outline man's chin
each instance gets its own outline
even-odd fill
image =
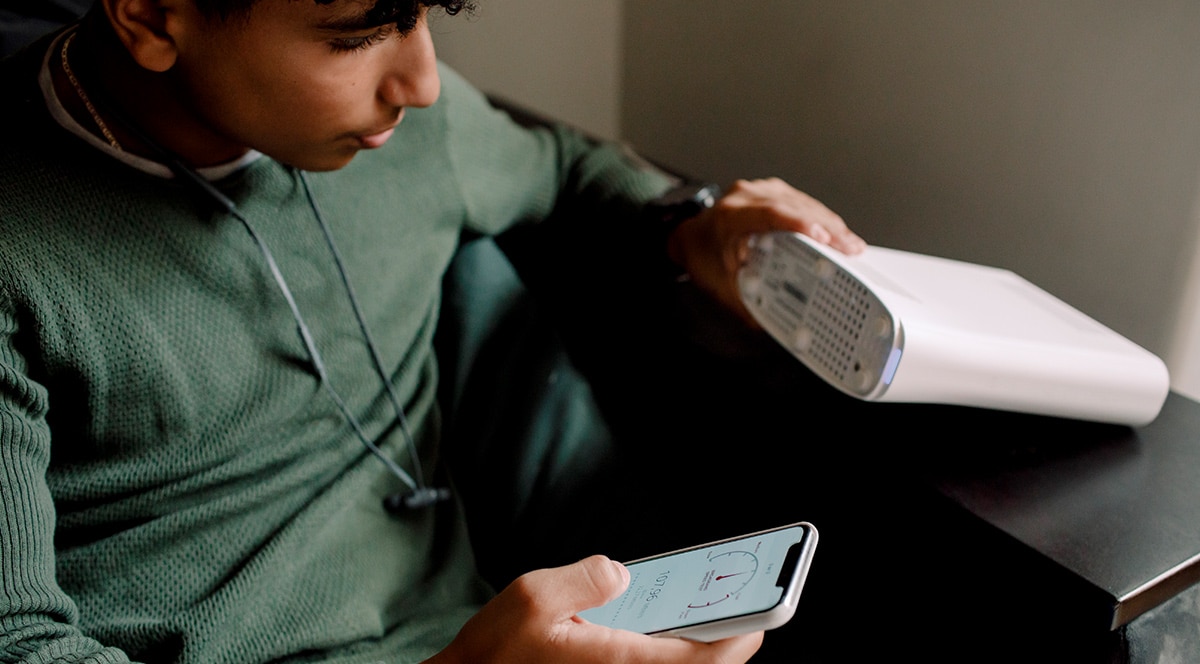
[[[358,153],[358,148],[338,151],[320,155],[291,155],[287,157],[276,157],[277,161],[301,170],[312,172],[324,172],[338,170],[348,165]]]

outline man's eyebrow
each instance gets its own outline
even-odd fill
[[[395,19],[389,20],[371,16],[369,12],[359,14],[336,16],[322,20],[315,25],[316,29],[328,32],[355,32],[375,28],[388,23],[394,23]]]

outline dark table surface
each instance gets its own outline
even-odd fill
[[[1043,557],[1081,583],[1082,591],[1098,602],[1095,616],[1113,630],[1172,598],[1200,580],[1200,404],[1173,392],[1155,421],[1138,428],[1106,426],[1013,417],[995,425],[1009,442],[976,457],[947,460],[932,474],[938,491],[974,516]]]
[[[876,474],[856,491],[871,496],[854,518],[825,519],[828,545],[814,565],[813,590],[794,624],[768,637],[759,662],[871,661],[897,653],[917,654],[920,661],[1031,661],[1129,664],[1200,661],[1200,436],[1200,404],[1173,392],[1156,421],[1136,428],[976,409],[923,405],[851,408],[858,417],[875,412],[896,424],[897,480],[890,486]]]

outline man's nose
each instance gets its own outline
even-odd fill
[[[380,85],[379,94],[382,102],[395,107],[424,107],[433,104],[440,94],[440,78],[438,73],[436,55],[431,35],[425,20],[420,20],[412,31],[397,42],[392,64]]]

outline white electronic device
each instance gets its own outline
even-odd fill
[[[871,245],[861,254],[849,256],[797,233],[775,232],[753,237],[749,261],[738,274],[742,300],[761,326],[820,378],[849,395],[867,401],[941,403],[1023,412],[1137,426],[1155,419],[1169,392],[1169,373],[1160,358],[1009,270]]]

